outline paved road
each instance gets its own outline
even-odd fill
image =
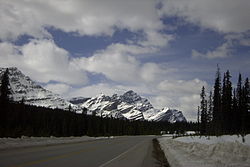
[[[156,166],[155,162],[151,155],[152,149],[152,142],[153,136],[134,136],[132,137],[120,137],[111,139],[107,139],[97,140],[71,144],[66,144],[50,146],[46,146],[27,148],[18,149],[14,150],[10,150],[0,151],[0,167],[67,167],[123,167],[138,167],[142,166],[145,167],[149,167]]]

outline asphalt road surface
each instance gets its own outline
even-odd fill
[[[65,144],[50,146],[45,146],[4,150],[0,151],[0,167],[112,167],[152,167],[157,166],[155,161],[152,157],[152,142],[153,136],[132,136],[128,137],[120,137],[109,139],[96,140],[70,144]]]

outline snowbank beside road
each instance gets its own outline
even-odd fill
[[[243,139],[241,136],[234,135],[230,136],[229,135],[226,135],[222,136],[218,136],[220,137],[212,136],[208,137],[204,136],[193,136],[183,137],[179,137],[174,140],[179,141],[187,143],[195,142],[203,144],[213,144],[217,143],[232,142],[236,142],[241,143],[241,144],[250,146],[250,135],[246,135]],[[245,140],[245,142],[242,141]]]
[[[233,136],[229,136],[225,136],[217,137],[210,137],[210,140],[206,137],[201,137],[197,136],[193,137],[189,136],[190,137],[183,137],[172,139],[165,137],[159,139],[161,146],[165,153],[167,159],[171,167],[229,167],[227,166],[234,167],[250,167],[250,135],[245,136],[245,143],[243,143],[241,137]]]
[[[73,143],[85,141],[100,139],[108,138],[110,137],[91,137],[87,136],[77,137],[39,137],[28,137],[24,136],[20,138],[0,138],[0,150],[4,149],[17,148],[34,146],[38,146],[51,145],[58,144]],[[110,138],[112,138],[111,136]]]

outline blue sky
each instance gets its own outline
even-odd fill
[[[213,83],[217,64],[219,64],[223,73],[229,68],[233,76],[232,81],[236,82],[238,73],[242,73],[244,78],[249,77],[250,71],[250,25],[249,14],[250,2],[243,0],[213,0],[209,1],[201,0],[129,0],[125,1],[119,0],[78,0],[52,1],[40,0],[29,2],[22,0],[15,0],[11,1],[0,1],[0,17],[2,21],[0,29],[0,66],[4,67],[15,66],[46,88],[55,92],[66,98],[78,96],[90,97],[102,93],[109,95],[116,93],[120,94],[132,89],[139,94],[147,97],[156,108],[170,107],[182,110],[188,120],[195,120],[200,90],[203,85],[210,91]]]

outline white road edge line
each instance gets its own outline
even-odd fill
[[[103,167],[107,165],[113,161],[119,158],[130,151],[134,149],[139,145],[144,142],[146,141],[143,141],[139,143],[134,146],[126,151],[120,154],[114,158],[99,166],[99,167]]]

